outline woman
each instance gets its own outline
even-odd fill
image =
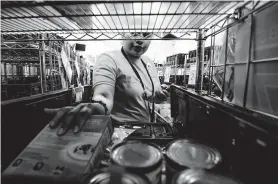
[[[135,121],[153,121],[154,113],[154,102],[166,100],[167,95],[167,91],[161,89],[159,80],[156,69],[153,62],[149,60],[149,58],[142,56],[149,49],[151,34],[149,33],[126,33],[124,37],[129,38],[122,41],[122,49],[106,53],[99,56],[94,69],[93,76],[93,95],[91,103],[84,103],[80,104],[75,107],[65,107],[59,110],[53,119],[50,123],[50,128],[55,128],[60,124],[57,134],[59,135],[63,135],[68,131],[69,127],[73,127],[73,131],[78,134],[88,116],[92,114],[96,114],[100,115],[111,114],[111,116],[113,123]],[[72,126],[73,120],[75,124]]]

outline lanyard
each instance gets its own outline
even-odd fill
[[[121,51],[122,53],[130,65],[140,82],[142,87],[144,91],[144,95],[146,95],[145,88],[145,87],[141,78],[137,70],[134,66],[130,61],[128,58],[128,57],[123,49],[123,48],[122,46]],[[142,59],[141,60],[141,61],[146,70],[151,82],[152,86],[152,96],[154,97],[154,84],[152,79],[150,75],[146,65]],[[149,106],[149,111],[151,118],[151,122],[155,121],[154,120],[154,99],[152,101],[152,112]]]

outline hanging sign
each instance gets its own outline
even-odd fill
[[[72,78],[72,74],[73,74],[70,63],[68,57],[68,56],[65,51],[65,49],[63,46],[61,52],[61,56],[62,62],[64,67],[68,78],[71,83]]]
[[[77,92],[76,95],[76,102],[81,102],[82,100],[82,94],[83,96],[82,92]]]
[[[75,96],[76,97],[75,102],[81,102],[82,100],[83,95],[84,91],[84,87],[83,86],[79,86],[79,87],[74,88]]]
[[[164,80],[165,82],[169,82],[171,73],[171,67],[166,67],[164,75]]]
[[[78,79],[80,76],[80,69],[78,63],[78,57],[81,57],[76,54],[74,64],[75,62],[76,72],[77,70]]]
[[[192,64],[190,67],[189,73],[189,77],[188,84],[193,85],[195,85],[196,81],[196,64]]]

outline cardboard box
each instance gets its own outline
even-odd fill
[[[106,116],[91,116],[84,125],[82,131],[76,135],[70,130],[66,135],[59,137],[56,135],[57,129],[50,129],[47,125],[35,138],[19,155],[9,166],[2,175],[2,183],[27,183],[39,183],[40,184],[49,182],[54,183],[82,183],[86,178],[92,172],[97,168],[105,148],[110,142],[113,131],[110,117]]]

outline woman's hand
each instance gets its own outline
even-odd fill
[[[55,114],[54,118],[50,121],[49,127],[52,128],[57,128],[58,126],[57,135],[60,136],[66,134],[69,129],[73,129],[73,131],[75,134],[79,132],[82,128],[87,118],[92,114],[101,114],[101,112],[98,112],[96,105],[100,105],[98,104],[86,103],[82,103],[74,107],[70,106],[69,106],[58,109],[44,109],[46,113],[51,114]]]
[[[161,90],[157,91],[156,94],[158,100],[161,101],[165,101],[170,95],[169,90],[170,92],[170,86],[165,84],[162,84],[161,86]]]
[[[170,96],[170,93],[166,90],[162,89],[164,90],[160,90],[156,91],[156,98],[160,101],[164,101],[168,99],[166,98]]]
[[[151,102],[152,102],[153,98],[155,101],[155,103],[161,103],[163,101],[167,100],[167,99],[170,95],[170,93],[166,90],[162,89],[164,90],[157,90],[154,95],[154,97],[151,92],[146,92],[142,94],[143,99],[148,101]]]
[[[69,129],[73,129],[73,133],[78,133],[82,128],[85,122],[90,115],[101,115],[110,114],[111,111],[113,107],[114,89],[111,85],[107,85],[103,84],[99,85],[94,88],[94,94],[92,98],[95,101],[101,101],[106,106],[106,110],[105,108],[102,104],[98,103],[82,103],[76,106],[69,106],[58,109],[45,109],[46,113],[55,115],[53,119],[51,120],[50,124],[50,128],[56,128],[58,127],[57,135],[60,136],[66,134]]]

